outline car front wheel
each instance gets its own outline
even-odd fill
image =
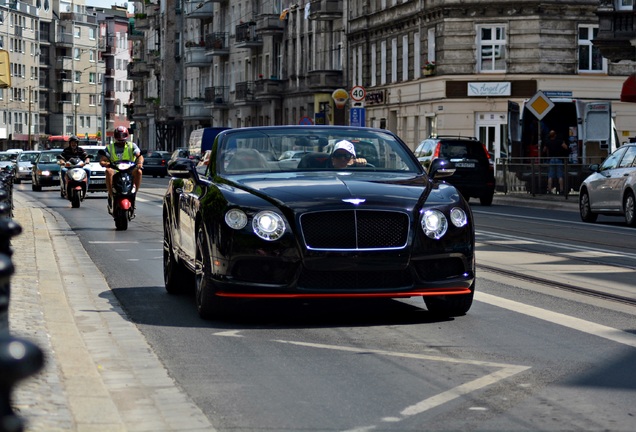
[[[579,199],[579,204],[580,216],[582,221],[592,223],[597,220],[598,215],[591,211],[590,199],[587,190],[583,190],[580,194]]]
[[[179,294],[187,290],[188,287],[191,287],[192,278],[192,274],[186,269],[184,265],[176,260],[173,250],[172,239],[169,222],[164,217],[164,233],[163,256],[163,260],[164,282],[166,290],[169,294]]]
[[[632,227],[636,226],[636,203],[634,195],[632,192],[628,192],[624,200],[624,210],[625,220],[628,226]]]
[[[197,236],[196,255],[196,271],[195,275],[196,285],[195,300],[198,313],[201,318],[208,320],[222,317],[224,311],[222,299],[215,295],[215,288],[211,277],[212,271],[210,254],[205,232],[204,228],[199,228]]]
[[[465,315],[468,312],[472,305],[475,288],[475,282],[473,282],[470,288],[471,292],[468,294],[455,295],[437,296],[424,296],[424,300],[427,308],[433,314],[446,317],[452,317]]]

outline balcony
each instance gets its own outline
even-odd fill
[[[205,36],[205,41],[206,55],[219,56],[225,56],[229,55],[228,34],[225,32],[220,32],[216,33],[212,33]]]
[[[275,79],[259,79],[254,82],[254,98],[257,100],[268,100],[279,99],[282,97],[283,83],[281,80]]]
[[[599,18],[599,30],[597,35],[593,42],[594,46],[599,48],[602,55],[613,62],[617,62],[623,60],[636,60],[636,48],[632,45],[631,41],[636,39],[635,16],[636,11],[615,11],[613,7],[602,6],[597,9],[597,14]]]
[[[56,43],[61,46],[66,46],[70,47],[73,46],[74,42],[73,34],[69,33],[65,33],[59,32],[61,33],[57,33]]]
[[[261,47],[263,43],[261,35],[256,32],[256,22],[250,22],[248,23],[240,24],[236,26],[235,45],[236,48],[250,48]]]
[[[134,29],[137,30],[146,30],[150,29],[151,19],[152,18],[148,18],[145,14],[137,14],[134,19]]]
[[[314,70],[308,72],[307,76],[308,80],[308,87],[313,90],[322,90],[326,91],[333,90],[340,87],[343,87],[343,72],[340,70]]]
[[[145,33],[141,30],[130,28],[129,27],[128,36],[130,40],[144,40],[145,38]]]
[[[58,82],[58,91],[61,93],[72,93],[74,90],[74,83],[69,79],[60,79]]]
[[[261,35],[282,35],[284,32],[286,20],[281,20],[278,14],[261,14],[257,16],[256,20],[255,33]]]
[[[184,100],[182,104],[183,114],[183,119],[192,120],[206,120],[211,118],[211,111],[208,105],[206,104],[205,99],[201,98],[200,99],[190,100]]]
[[[69,71],[73,69],[73,59],[70,57],[57,57],[57,69],[68,70],[70,70]]]
[[[134,80],[138,80],[143,79],[149,77],[150,73],[150,69],[148,65],[145,61],[137,60],[128,64],[127,70],[128,74],[128,79]]]
[[[206,55],[206,51],[205,47],[189,47],[184,49],[185,58],[184,63],[185,67],[207,67],[211,66],[211,62],[210,58]]]
[[[104,99],[109,100],[115,100],[116,96],[115,91],[110,90],[104,92]]]
[[[254,82],[250,81],[244,82],[236,83],[235,88],[235,100],[234,102],[236,106],[243,105],[248,105],[252,104],[256,102],[254,95]]]
[[[213,17],[214,5],[212,1],[190,0],[186,0],[184,9],[185,13],[185,17],[188,19],[198,19],[211,18]]]
[[[105,77],[110,78],[114,78],[115,76],[115,69],[113,68],[106,68],[104,74]]]
[[[309,19],[314,20],[320,20],[327,21],[339,19],[343,17],[343,0],[312,0],[310,3]]]
[[[229,90],[227,86],[218,86],[214,87],[209,87],[205,88],[205,100],[206,106],[213,108],[226,108],[229,101]]]

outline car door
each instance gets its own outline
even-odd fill
[[[588,189],[590,200],[590,205],[592,209],[617,210],[621,209],[620,198],[621,192],[625,184],[626,178],[623,176],[625,168],[619,168],[620,161],[628,150],[628,146],[620,148],[609,156],[601,165],[598,172],[590,181],[588,185]]]

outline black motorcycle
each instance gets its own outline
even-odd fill
[[[60,194],[62,198],[66,198],[71,202],[72,208],[79,208],[86,195],[88,188],[88,175],[84,167],[84,161],[78,157],[72,157],[67,160],[59,154],[58,159],[58,163],[67,169],[66,173],[60,177]]]
[[[109,213],[113,216],[117,230],[127,230],[128,224],[135,216],[135,206],[136,190],[133,180],[133,174],[136,164],[134,161],[120,160],[109,165],[115,170],[112,181],[112,203],[109,199],[108,208]]]

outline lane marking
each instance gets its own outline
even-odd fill
[[[92,244],[137,244],[140,242],[136,241],[127,241],[114,240],[110,241],[90,241],[87,243]]]
[[[242,331],[240,330],[231,330],[227,331],[215,333],[213,334],[217,336],[234,337],[244,337],[243,335],[239,334]]]
[[[636,335],[614,328],[602,325],[556,312],[552,312],[544,309],[477,291],[475,293],[475,299],[482,302],[518,313],[533,317],[545,321],[615,342],[628,346],[636,348]]]

